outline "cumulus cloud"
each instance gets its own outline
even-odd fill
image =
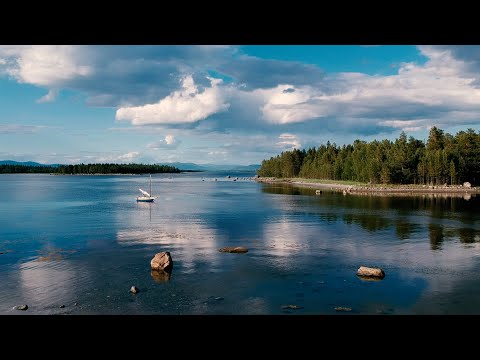
[[[136,158],[140,155],[140,153],[136,151],[132,151],[124,154],[118,155],[110,155],[100,156],[95,159],[95,162],[102,163],[127,163],[134,162]]]
[[[179,145],[181,141],[177,140],[173,135],[169,134],[165,136],[165,138],[147,145],[147,148],[155,150],[162,149],[172,150],[177,148]]]
[[[297,135],[284,133],[286,134],[282,134],[278,137],[279,139],[280,140],[276,143],[277,147],[284,148],[290,150],[296,148],[296,149],[300,149],[301,148],[301,144]]]
[[[54,90],[50,90],[46,95],[37,100],[37,103],[42,103],[51,102],[55,100],[58,94],[58,91]]]
[[[229,105],[223,102],[222,93],[218,85],[222,83],[221,79],[208,78],[212,86],[204,89],[201,93],[195,84],[192,76],[189,75],[182,79],[182,89],[174,92],[157,103],[134,107],[125,107],[117,110],[116,115],[116,120],[126,120],[131,121],[133,125],[154,124],[161,124],[168,123],[172,124],[181,123],[190,123],[198,121],[218,112],[228,109]]]
[[[79,77],[83,77],[91,75],[94,72],[92,67],[82,63],[83,53],[81,46],[65,45],[43,45],[39,46],[22,46],[14,47],[12,46],[4,48],[3,53],[8,56],[14,57],[14,61],[11,67],[7,70],[8,74],[20,82],[43,86],[49,86],[62,85],[68,80]]]

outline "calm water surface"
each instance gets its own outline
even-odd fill
[[[153,194],[159,196],[154,203],[137,203],[138,188],[148,189],[148,176],[59,176],[30,174],[0,175],[0,314],[24,315],[29,314],[280,314],[291,315],[314,314],[480,314],[480,203],[478,197],[442,197],[438,196],[396,197],[350,195],[326,191],[315,197],[315,189],[263,184],[249,180],[252,173],[220,173],[198,173],[153,175]],[[150,271],[150,260],[159,251],[170,251],[175,265],[169,279],[160,277]],[[387,275],[382,281],[364,281],[354,274],[360,265],[382,267]],[[225,246],[246,246],[250,251],[245,254],[220,253],[218,249]],[[18,304],[28,304],[28,311],[12,310]],[[141,290],[136,296],[128,291],[133,284]],[[336,312],[335,307],[351,308],[351,312]],[[301,309],[284,309],[285,305],[298,305]]]

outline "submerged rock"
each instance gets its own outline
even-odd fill
[[[171,257],[170,252],[159,252],[161,253],[157,253],[151,261],[151,267],[153,270],[157,270],[170,271],[173,267],[173,261]]]
[[[19,310],[24,311],[28,309],[28,305],[24,304],[26,305],[18,305],[14,307],[15,310]]]
[[[334,310],[337,311],[344,311],[348,312],[352,311],[352,309],[348,307],[335,307]]]
[[[385,277],[385,273],[384,272],[381,268],[360,266],[360,268],[358,269],[356,274],[359,276],[364,277],[378,278],[380,279]]]
[[[238,253],[247,253],[248,251],[248,249],[244,247],[225,247],[218,250],[221,252]]]
[[[139,290],[136,286],[132,286],[130,289],[130,292],[134,294],[136,294],[140,291]]]
[[[288,304],[290,305],[286,305],[282,306],[282,309],[303,309],[303,307],[298,305],[294,305]]]

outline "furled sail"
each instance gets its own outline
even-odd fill
[[[149,197],[151,196],[149,193],[141,189],[139,189],[140,192],[146,196]]]

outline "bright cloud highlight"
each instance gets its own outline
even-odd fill
[[[165,124],[192,123],[206,118],[211,115],[228,109],[229,104],[223,102],[223,98],[221,90],[218,85],[222,83],[221,79],[208,78],[212,87],[205,88],[203,92],[200,92],[194,81],[192,76],[189,75],[182,79],[182,89],[174,92],[157,103],[134,107],[126,107],[118,109],[116,115],[116,120],[130,120],[134,125],[155,124]]]

